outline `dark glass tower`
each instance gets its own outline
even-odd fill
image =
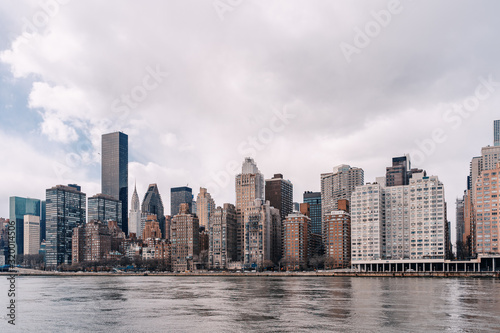
[[[173,217],[179,213],[180,205],[183,203],[187,203],[189,206],[189,212],[192,213],[193,211],[192,203],[193,199],[192,189],[188,187],[184,186],[185,187],[179,187],[171,188],[171,216]]]
[[[95,196],[88,198],[88,221],[100,221],[106,224],[109,220],[116,221],[119,227],[122,228],[122,205],[121,201],[112,197],[108,195],[100,194],[95,195]]]
[[[157,220],[159,223],[162,234],[162,238],[166,237],[165,222],[164,207],[162,201],[161,196],[158,189],[157,184],[150,184],[144,198],[141,208],[142,213],[147,215],[148,214],[153,214],[157,216]]]
[[[24,215],[32,215],[40,217],[41,200],[37,199],[34,199],[18,197],[10,197],[10,207],[9,217],[10,221],[15,221],[15,235],[17,251],[15,252],[18,254],[23,254],[24,248]]]
[[[316,192],[306,191],[303,195],[303,203],[309,203],[310,207],[310,215],[312,228],[311,231],[312,233],[322,235],[322,226],[321,222],[322,218],[321,214],[322,210],[321,197],[321,192]]]
[[[275,208],[279,209],[281,221],[285,220],[285,219],[293,210],[293,187],[292,183],[288,180],[284,180],[282,174],[274,174],[273,178],[265,181],[265,199],[270,201],[270,205]]]
[[[86,219],[86,194],[81,192],[79,186],[73,185],[65,186],[59,185],[46,190],[46,231],[47,235],[46,248],[46,265],[54,267],[64,263],[70,265],[72,262],[72,236],[74,228],[85,223]]]
[[[104,134],[102,137],[102,194],[109,195],[121,201],[122,205],[122,221],[121,228],[128,235],[128,159],[128,136],[121,132],[113,132],[115,133]]]
[[[495,120],[494,123],[494,146],[500,146],[500,120]]]

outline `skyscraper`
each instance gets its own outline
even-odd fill
[[[130,214],[129,212],[129,218],[128,222],[129,224],[128,228],[129,234],[133,233],[138,237],[142,234],[141,225],[141,211],[140,206],[139,197],[137,193],[136,187],[135,185],[134,190],[134,191],[132,196]]]
[[[123,230],[122,225],[122,202],[119,200],[111,196],[102,194],[97,194],[92,197],[88,198],[88,222],[93,220],[107,223],[108,220],[116,221],[118,226]]]
[[[322,219],[321,196],[321,192],[306,191],[303,195],[303,202],[308,203],[310,207],[311,229],[311,233],[317,234],[321,235],[322,231],[321,223]]]
[[[38,255],[40,247],[40,216],[26,215],[24,217],[24,255]]]
[[[347,200],[351,200],[351,195],[357,186],[362,186],[364,183],[364,173],[363,169],[355,167],[351,167],[348,165],[340,165],[333,168],[333,172],[329,173],[321,174],[321,187],[322,221],[324,221],[324,217],[326,214],[338,209],[338,202],[343,199]]]
[[[85,223],[86,219],[86,194],[81,192],[81,188],[76,185],[70,185],[66,186],[58,185],[54,187],[46,190],[46,211],[47,231],[46,254],[46,262],[47,266],[56,266],[62,264],[72,264],[72,233],[74,228]]]
[[[120,226],[125,233],[128,234],[128,162],[128,136],[121,132],[116,132],[102,135],[102,188],[101,190],[102,194],[109,195],[121,201],[122,205],[122,210],[121,214],[122,218],[122,225]]]
[[[165,235],[165,221],[164,208],[160,193],[158,189],[157,184],[150,184],[144,198],[141,209],[141,214],[144,216],[150,215],[152,214],[157,216],[157,220],[159,224],[162,235]]]
[[[171,216],[174,216],[179,213],[180,206],[183,202],[188,204],[189,212],[193,214],[193,209],[192,205],[193,199],[192,188],[185,186],[181,187],[171,188]]]
[[[24,215],[32,215],[40,217],[41,200],[37,199],[34,199],[18,197],[10,197],[10,207],[9,217],[10,221],[15,221],[15,237],[16,241],[15,244],[17,248],[16,253],[19,254],[23,254],[24,250]]]
[[[210,217],[209,236],[209,264],[211,268],[228,268],[228,263],[236,260],[237,223],[235,206],[231,204],[226,203],[221,207],[217,207],[211,215]]]
[[[171,225],[171,249],[172,267],[174,271],[186,271],[194,268],[194,262],[197,258],[199,254],[199,222],[197,217],[189,212],[189,203],[182,203],[179,208],[179,212],[172,218]]]
[[[244,222],[245,218],[244,215],[247,207],[253,206],[256,199],[264,200],[264,177],[260,172],[256,164],[252,158],[246,157],[242,166],[242,173],[237,175],[235,178],[236,200],[237,222],[238,226],[237,233],[237,254],[238,260],[243,260],[244,232]]]
[[[395,186],[408,185],[409,179],[409,173],[411,169],[410,163],[409,156],[405,155],[407,156],[395,157],[392,160],[392,167],[386,167],[386,187]]]
[[[309,248],[311,229],[310,231],[311,219],[305,215],[298,212],[293,212],[287,216],[283,223],[283,262],[287,269],[293,270],[300,269],[305,269],[307,266],[310,253]]]
[[[197,210],[195,214],[198,216],[199,220],[200,227],[204,227],[207,231],[209,230],[210,218],[211,215],[215,209],[215,203],[210,194],[208,193],[206,188],[200,188],[200,191],[197,197],[196,206],[197,206]]]
[[[280,213],[281,221],[283,221],[293,210],[293,187],[292,183],[288,180],[283,179],[283,174],[274,174],[273,178],[265,180],[265,199],[269,201],[272,207],[279,209]]]
[[[243,240],[244,248],[243,252],[244,266],[253,268],[262,267],[269,261],[272,260],[272,242],[273,244],[271,208],[269,201],[264,202],[262,199],[255,199],[254,201],[248,204],[243,215],[244,217]]]
[[[494,146],[500,146],[500,120],[495,120],[494,123]]]

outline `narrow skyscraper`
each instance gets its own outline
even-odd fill
[[[322,219],[321,196],[321,192],[306,191],[303,195],[303,202],[309,204],[310,215],[311,221],[311,233],[321,235],[322,231],[321,223]]]
[[[125,233],[128,234],[128,162],[128,136],[121,132],[116,132],[102,135],[102,190],[101,188],[102,194],[109,195],[121,201],[122,205],[122,225],[120,226]]]
[[[177,187],[171,188],[171,216],[175,216],[179,211],[180,205],[184,203],[188,204],[189,212],[194,214],[192,205],[193,199],[192,188],[185,186],[181,187]]]
[[[500,120],[495,120],[494,123],[494,146],[500,146]]]
[[[194,213],[198,216],[199,220],[200,227],[204,227],[207,231],[209,230],[210,218],[211,214],[215,211],[215,203],[210,194],[208,193],[206,188],[200,188],[200,191],[197,197],[196,205],[198,210]]]
[[[129,227],[128,225],[129,235],[133,233],[138,237],[142,234],[141,221],[141,211],[140,206],[139,197],[137,193],[136,187],[135,185],[134,190],[134,191],[132,196],[130,214],[129,212]]]

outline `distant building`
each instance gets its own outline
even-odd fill
[[[244,246],[245,240],[244,236],[245,220],[245,212],[248,207],[253,207],[256,199],[264,200],[264,176],[259,170],[255,162],[251,157],[246,157],[242,166],[242,172],[235,177],[236,200],[237,222],[238,226],[237,231],[237,256],[238,260],[244,261]]]
[[[136,187],[135,185],[134,190],[131,202],[131,208],[129,214],[129,219],[128,221],[129,225],[128,230],[130,236],[133,232],[138,238],[142,233],[141,222],[141,209],[139,199],[139,197],[137,193]]]
[[[24,216],[26,215],[41,216],[40,207],[41,209],[41,202],[39,199],[35,199],[19,197],[9,197],[9,221],[15,221],[14,229],[15,235],[15,244],[17,249],[16,252],[18,254],[23,254],[24,248]]]
[[[262,267],[272,260],[272,249],[272,222],[270,202],[266,201],[265,203],[262,199],[255,199],[250,205],[246,207],[244,214],[244,235],[244,265],[248,267]]]
[[[107,258],[111,251],[111,239],[112,237],[108,226],[99,221],[92,220],[73,229],[72,242],[72,256],[73,264],[83,262],[90,262],[99,261]]]
[[[279,210],[281,219],[282,222],[293,210],[293,184],[288,180],[283,179],[283,174],[274,174],[273,178],[265,180],[265,199],[269,201],[271,206]]]
[[[101,190],[102,194],[109,195],[116,199],[121,201],[121,213],[122,219],[119,223],[119,227],[128,235],[128,148],[128,135],[121,132],[115,132],[102,135],[102,150],[101,154],[102,162],[102,186]]]
[[[145,227],[143,231],[142,238],[144,240],[151,238],[156,239],[156,238],[160,239],[162,238],[162,234],[160,228],[156,215],[148,215],[148,217],[146,221]]]
[[[495,120],[494,123],[494,146],[500,146],[500,120]]]
[[[200,227],[205,227],[208,232],[209,229],[210,217],[212,213],[216,208],[215,203],[210,194],[208,193],[206,188],[200,188],[200,191],[197,197],[196,205],[197,209],[196,214],[199,219]]]
[[[303,202],[309,204],[310,208],[311,228],[311,232],[317,234],[321,235],[322,231],[321,222],[322,224],[322,211],[321,196],[321,192],[316,192],[306,191],[303,195]]]
[[[171,227],[171,243],[172,269],[175,271],[183,271],[195,269],[195,262],[198,258],[200,253],[199,246],[199,222],[197,217],[189,212],[189,203],[182,203],[179,209],[179,213],[172,218]]]
[[[179,211],[180,205],[184,203],[188,204],[190,213],[193,213],[192,207],[193,197],[192,190],[190,187],[185,186],[181,187],[177,187],[171,188],[171,214],[172,216],[176,215]]]
[[[465,206],[464,197],[460,198],[457,198],[456,201],[456,242],[459,243],[459,242],[463,243],[465,231]]]
[[[325,215],[325,226],[323,232],[323,241],[325,249],[325,254],[328,259],[324,265],[331,269],[342,268],[346,268],[350,266],[351,256],[351,223],[350,214],[343,210],[336,210],[338,211],[333,211]]]
[[[88,220],[91,221],[93,220],[106,222],[110,220],[112,221],[116,221],[119,228],[123,230],[122,206],[122,202],[118,199],[116,199],[112,196],[103,194],[97,194],[88,198]]]
[[[237,235],[237,227],[236,210],[234,205],[226,203],[221,207],[216,208],[210,218],[209,237],[209,266],[212,268],[219,268],[221,269],[228,268],[228,263],[236,261],[237,257],[236,249]]]
[[[45,201],[41,201],[40,222],[40,243],[46,239],[46,203]]]
[[[156,215],[162,235],[166,234],[165,226],[165,222],[164,207],[160,193],[157,184],[150,184],[146,193],[143,200],[141,210],[142,218],[146,218],[149,215]]]
[[[64,186],[58,185],[54,187],[46,190],[46,211],[47,230],[46,253],[46,266],[57,266],[61,264],[72,264],[72,235],[73,229],[85,223],[86,219],[86,194],[81,191],[79,186],[75,185]]]
[[[32,215],[24,215],[24,255],[38,255],[40,247],[40,217]]]
[[[296,202],[293,202],[293,211],[299,211],[300,209],[300,203]]]
[[[498,182],[500,174],[500,163],[497,163],[497,167],[493,169],[483,171],[476,181],[476,196],[474,201],[476,228],[476,254],[500,254],[499,238],[500,234],[500,227],[498,215],[498,209],[500,202],[498,195],[492,193],[499,193],[500,187]]]
[[[299,270],[307,268],[310,252],[310,247],[309,247],[311,231],[311,219],[305,215],[298,212],[293,212],[287,216],[283,223],[283,242],[284,246],[283,251],[283,257],[282,261],[288,270]]]
[[[350,165],[339,165],[333,169],[333,172],[329,173],[321,174],[321,195],[322,215],[323,217],[330,212],[338,209],[337,203],[342,199],[351,200],[351,194],[355,191],[356,187],[364,185],[364,173],[363,169],[349,166]]]
[[[400,157],[394,157],[392,160],[392,167],[386,167],[386,187],[397,186],[408,185],[410,176],[410,171],[411,169],[409,156],[407,155]]]
[[[310,204],[308,203],[301,203],[299,206],[299,210],[297,211],[304,215],[310,218],[311,214],[310,208]],[[311,225],[311,230],[312,228],[312,223]]]

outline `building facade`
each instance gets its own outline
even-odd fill
[[[194,214],[192,205],[193,199],[192,188],[185,186],[181,187],[177,187],[171,188],[171,216],[176,215],[179,211],[181,204],[185,203],[189,205],[189,212]]]
[[[280,214],[281,222],[294,210],[293,203],[293,184],[288,180],[283,179],[283,174],[274,174],[273,178],[265,180],[265,199],[270,202],[271,206],[279,210]]]
[[[272,220],[270,203],[261,199],[255,199],[245,210],[243,215],[244,217],[244,248],[243,257],[245,266],[254,268],[266,266],[272,259]]]
[[[500,120],[495,120],[494,123],[494,146],[500,146]]]
[[[306,191],[303,195],[303,202],[309,204],[310,208],[311,228],[311,232],[315,234],[320,234],[321,236],[322,230],[321,224],[322,222],[322,211],[321,196],[321,192]]]
[[[236,246],[237,240],[237,226],[236,209],[234,205],[226,203],[221,207],[216,208],[210,218],[209,237],[209,266],[212,268],[223,269],[228,268],[229,263],[237,260]]]
[[[237,231],[237,254],[238,260],[244,261],[244,249],[245,235],[244,237],[245,213],[247,208],[253,206],[256,199],[264,200],[265,191],[264,182],[264,176],[259,170],[255,162],[252,158],[246,157],[242,166],[242,172],[235,177],[236,200],[237,222],[238,226]]]
[[[149,215],[146,221],[144,231],[143,229],[142,238],[143,240],[150,239],[150,238],[155,239],[160,239],[162,238],[162,234],[160,228],[159,223],[157,220],[157,216],[155,215]]]
[[[330,269],[345,268],[350,266],[351,258],[351,225],[350,214],[343,210],[336,210],[325,215],[325,227],[323,231],[323,242],[325,250],[325,255],[327,259],[325,262],[325,266]]]
[[[111,252],[111,239],[112,237],[108,226],[100,221],[92,220],[87,223],[80,225],[73,229],[72,242],[72,264],[83,262],[93,262],[102,260],[108,257]]]
[[[88,203],[87,207],[88,211],[88,220],[91,221],[93,220],[105,222],[110,221],[116,221],[119,228],[123,230],[122,205],[121,201],[109,195],[101,194],[97,194],[93,196],[88,198]]]
[[[190,213],[188,203],[182,203],[179,209],[179,213],[172,218],[171,225],[171,243],[172,269],[175,271],[185,271],[194,269],[195,263],[198,259],[200,253],[199,248],[199,222],[197,216]]]
[[[41,202],[39,199],[35,199],[19,197],[14,196],[9,198],[9,221],[15,221],[14,225],[16,253],[19,254],[23,254],[24,248],[24,216],[26,215],[41,216]]]
[[[72,185],[66,186],[62,185],[58,185],[46,190],[46,212],[47,230],[46,253],[46,265],[52,267],[62,264],[72,264],[72,233],[75,228],[86,222],[86,194],[82,192],[80,187],[76,185]]]
[[[40,248],[40,217],[32,215],[24,215],[24,248],[23,255],[38,255]]]
[[[137,193],[136,187],[135,185],[134,190],[131,202],[131,208],[129,213],[129,217],[128,221],[129,225],[128,229],[130,237],[133,233],[137,237],[138,237],[142,234],[141,221],[141,209],[139,199],[139,197]]]
[[[282,261],[287,270],[301,270],[307,268],[310,252],[311,220],[308,216],[297,212],[293,212],[287,216],[283,223],[283,256]]]
[[[207,231],[209,230],[210,218],[211,215],[216,208],[215,203],[210,194],[208,193],[206,188],[200,188],[200,191],[197,197],[196,206],[197,211],[195,213],[199,219],[200,227],[204,227]]]
[[[102,194],[109,195],[116,199],[121,201],[121,209],[122,223],[119,227],[128,235],[128,159],[128,136],[121,132],[115,132],[102,135],[102,150],[101,154],[102,160],[102,185],[101,190]]]
[[[141,219],[144,219],[141,222],[141,229],[144,230],[143,225],[145,226],[145,221],[148,215],[156,215],[162,235],[166,235],[166,226],[165,221],[164,208],[162,200],[157,184],[150,184],[146,193],[143,200],[141,208]]]

